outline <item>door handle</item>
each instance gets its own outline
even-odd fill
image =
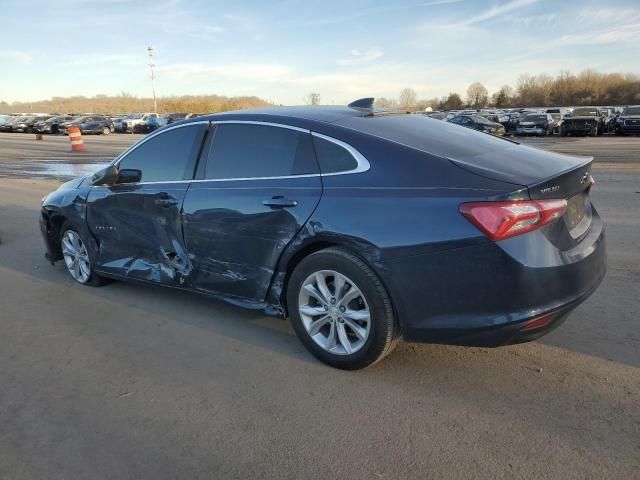
[[[178,202],[179,201],[175,198],[160,198],[162,199],[157,199],[155,200],[155,204],[161,207],[165,208],[169,208],[173,206],[177,206]]]
[[[262,202],[264,206],[267,206],[273,208],[277,208],[296,207],[298,203],[297,201],[288,199],[282,196],[275,196],[270,199],[266,200]]]

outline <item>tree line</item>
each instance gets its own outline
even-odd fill
[[[107,113],[112,114],[136,112],[153,112],[153,98],[138,97],[125,93],[116,96],[98,95],[91,97],[80,96],[64,97],[54,97],[49,100],[30,102],[0,102],[0,113],[25,113],[34,112],[67,113]],[[273,105],[271,103],[254,96],[230,97],[215,95],[186,95],[178,96],[162,97],[158,99],[158,113],[184,112],[189,113],[211,113],[243,109],[256,108]]]
[[[414,111],[423,110],[429,107],[435,110],[449,110],[492,107],[500,108],[517,107],[571,106],[592,105],[619,105],[640,104],[640,75],[628,73],[602,73],[589,69],[576,74],[564,71],[554,77],[546,74],[520,76],[515,87],[506,85],[490,95],[486,87],[481,82],[474,82],[467,88],[465,97],[454,91],[441,98],[419,99],[415,90],[409,87],[402,90],[397,99],[377,98],[376,105],[381,108]],[[49,100],[30,102],[0,102],[0,113],[37,112],[80,113],[90,112],[110,114],[153,111],[153,99],[137,97],[123,92],[118,96],[97,95],[93,97],[76,96],[70,97],[54,97]],[[210,113],[275,105],[255,96],[231,97],[216,95],[185,95],[158,98],[158,113],[182,112],[193,113]],[[321,103],[320,93],[310,93],[302,100],[308,105],[317,105]]]
[[[380,98],[376,99],[376,105],[382,108],[416,111],[430,107],[435,110],[453,110],[467,108],[478,109],[488,107],[504,108],[515,107],[541,107],[552,106],[621,105],[640,104],[640,75],[628,73],[600,73],[590,68],[575,75],[565,71],[554,77],[546,74],[534,75],[520,75],[515,88],[509,85],[502,86],[498,91],[490,95],[486,87],[481,82],[473,82],[467,89],[465,98],[455,91],[441,98],[418,99],[417,93],[411,88],[404,88],[397,99]]]

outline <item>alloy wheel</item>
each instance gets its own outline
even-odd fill
[[[87,249],[79,235],[74,230],[67,230],[63,235],[61,240],[62,246],[62,251],[65,263],[70,274],[76,281],[83,284],[87,282],[91,275],[91,267]]]
[[[321,270],[312,274],[304,281],[300,290],[298,306],[301,319],[307,332],[314,342],[326,351],[338,355],[350,355],[361,349],[365,344],[369,336],[371,328],[371,315],[368,304],[363,293],[351,279],[338,272],[330,270]]]

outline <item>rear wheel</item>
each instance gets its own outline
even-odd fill
[[[65,264],[69,273],[74,280],[83,285],[100,286],[110,282],[109,280],[93,272],[92,264],[86,244],[81,235],[75,230],[65,225],[60,238],[60,243]]]
[[[392,351],[400,337],[389,296],[376,274],[359,258],[342,249],[332,248],[313,253],[301,261],[291,275],[287,287],[287,304],[293,327],[300,340],[317,359],[337,368],[352,370],[365,368],[375,363]]]
[[[102,130],[102,134],[105,135],[109,135],[111,133],[111,129],[108,127],[104,127]]]

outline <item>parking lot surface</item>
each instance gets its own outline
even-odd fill
[[[593,200],[607,226],[608,273],[600,288],[562,326],[538,342],[495,349],[403,344],[378,365],[360,372],[337,371],[314,360],[297,340],[287,322],[180,292],[116,282],[100,289],[73,284],[60,263],[53,267],[45,261],[37,221],[40,198],[64,179],[99,168],[138,138],[130,135],[85,138],[87,152],[71,154],[67,137],[49,137],[36,142],[31,135],[0,134],[0,430],[0,479],[151,478],[374,478],[640,478],[640,143],[640,137],[524,139],[529,144],[558,151],[595,157]]]

